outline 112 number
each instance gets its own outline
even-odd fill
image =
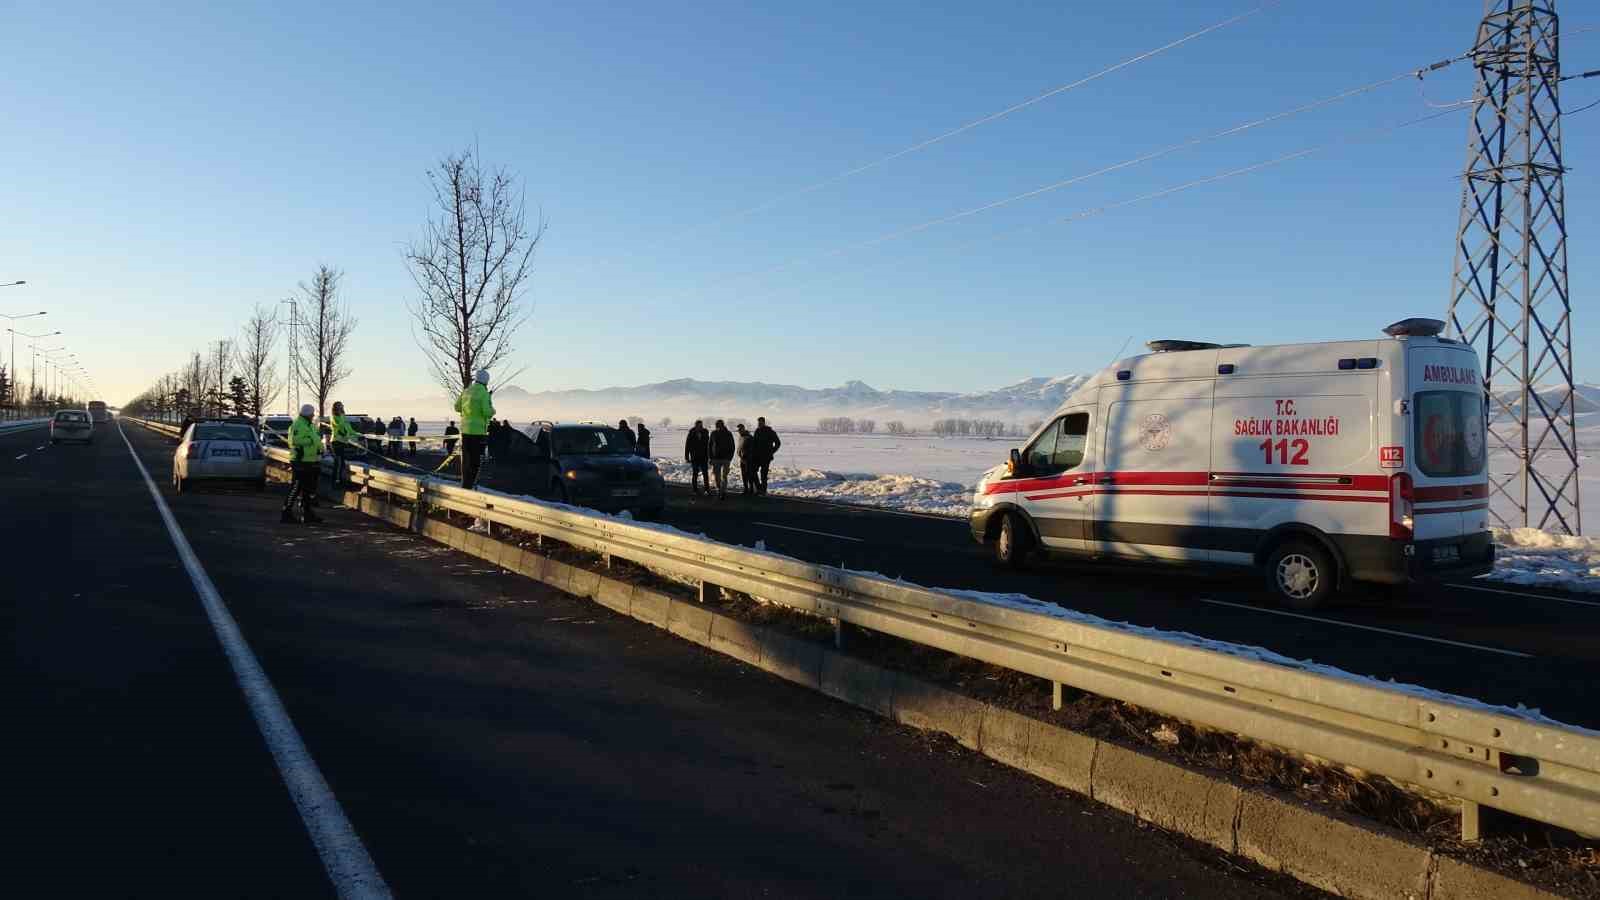
[[[1292,441],[1285,439],[1274,441],[1269,438],[1257,446],[1264,453],[1264,462],[1269,465],[1273,463],[1274,450],[1278,457],[1278,465],[1310,465],[1307,456],[1309,448],[1309,442],[1304,439],[1296,439]]]

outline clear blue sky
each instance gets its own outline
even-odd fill
[[[0,289],[0,314],[42,308],[114,403],[127,399],[206,341],[235,334],[252,303],[283,298],[323,260],[346,270],[346,296],[361,321],[346,398],[360,405],[431,393],[402,303],[412,289],[399,253],[429,212],[425,170],[442,155],[476,141],[485,159],[514,168],[551,224],[527,298],[537,307],[519,342],[524,388],[598,387],[686,377],[830,385],[857,378],[885,388],[968,390],[1101,367],[1127,338],[1182,337],[1258,343],[1365,336],[1401,315],[1442,315],[1447,299],[1467,121],[1465,112],[1247,176],[1069,224],[985,238],[1429,112],[1413,82],[905,238],[838,254],[833,250],[1444,58],[1469,47],[1480,5],[1457,0],[1288,2],[1173,51],[861,175],[739,218],[730,215],[892,152],[1253,6],[1256,1],[1132,2],[1113,4],[505,4],[128,5],[14,4],[6,17],[0,166],[10,173],[0,231],[0,282],[25,277],[28,287]],[[1569,230],[1579,378],[1600,381],[1600,311],[1594,308],[1600,229],[1599,110],[1567,121]],[[1566,41],[1568,72],[1600,66],[1600,31]],[[1435,103],[1470,93],[1470,69],[1459,65],[1427,82]],[[1600,96],[1600,82],[1568,83],[1568,107]],[[1569,32],[1600,17],[1565,2]]]

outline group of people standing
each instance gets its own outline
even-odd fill
[[[729,431],[723,419],[716,420],[713,429],[708,431],[701,420],[696,420],[686,438],[685,459],[691,466],[692,489],[696,494],[712,492],[712,481],[714,477],[718,499],[726,499],[729,470],[733,461],[738,459],[743,492],[746,496],[766,494],[770,466],[781,445],[781,440],[763,417],[758,417],[755,432],[747,431],[743,423],[738,423],[735,431]]]

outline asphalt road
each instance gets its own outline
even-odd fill
[[[397,896],[894,896],[1267,897],[1308,894],[1298,885],[1221,861],[1213,851],[1176,839],[941,741],[839,704],[643,625],[341,509],[323,509],[323,527],[278,525],[278,491],[172,493],[168,443],[131,425],[127,434],[281,700],[341,808]],[[4,616],[13,641],[17,701],[6,731],[17,756],[8,812],[12,836],[0,882],[8,896],[329,896],[332,887],[129,451],[113,430],[91,447],[43,447],[42,431],[0,437],[0,546],[7,547]]]
[[[966,521],[770,496],[751,498],[730,494],[725,502],[695,496],[683,485],[671,485],[665,523],[734,544],[756,545],[806,560],[898,577],[927,586],[1023,594],[1110,619],[1266,648],[1288,657],[1331,665],[1352,673],[1421,686],[1503,705],[1533,707],[1563,721],[1600,728],[1600,709],[1589,690],[1600,658],[1600,597],[1486,584],[1433,586],[1393,592],[1375,589],[1351,593],[1338,607],[1306,616],[1273,607],[1253,577],[1207,575],[1192,569],[1053,563],[1020,573],[998,568],[972,539]],[[515,471],[489,464],[484,484],[510,490],[520,486]]]

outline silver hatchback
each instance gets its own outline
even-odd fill
[[[50,424],[50,440],[53,445],[64,441],[80,441],[87,444],[93,442],[93,425],[88,413],[81,410],[59,410],[52,418]]]
[[[265,459],[255,430],[247,424],[202,421],[191,425],[184,433],[175,451],[173,465],[173,482],[179,492],[183,492],[194,480],[243,482],[263,491],[265,487]]]

